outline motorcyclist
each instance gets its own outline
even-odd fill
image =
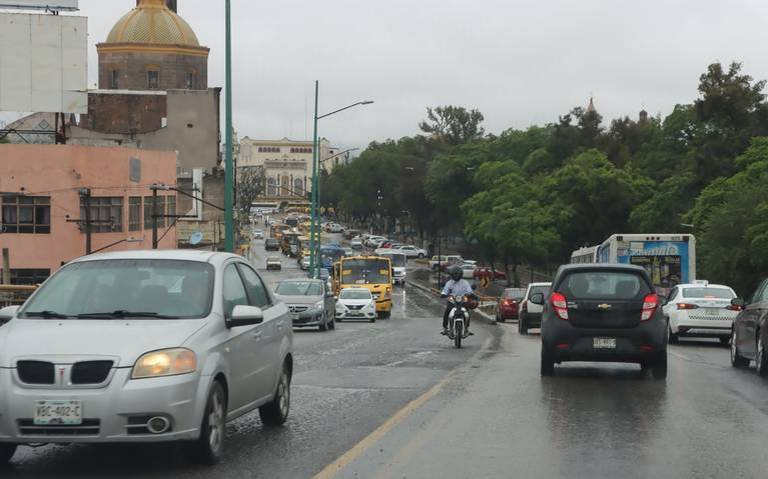
[[[470,296],[474,297],[475,295],[471,286],[467,281],[463,279],[463,272],[460,267],[454,266],[450,271],[450,278],[446,283],[441,293],[441,297],[444,298],[451,296],[458,298],[465,296]],[[448,301],[443,317],[443,329],[441,334],[445,335],[449,335],[448,324],[450,313],[454,306]],[[467,318],[467,322],[465,326],[466,335],[474,335],[469,330],[469,318]]]

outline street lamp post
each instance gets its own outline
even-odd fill
[[[225,15],[226,19],[225,34],[225,40],[226,46],[225,51],[225,106],[226,110],[225,131],[225,174],[224,197],[225,241],[224,245],[227,252],[234,252],[234,179],[232,133],[232,69],[231,26],[231,0],[225,0]]]
[[[375,102],[369,100],[357,102],[322,115],[318,115],[319,91],[319,81],[315,80],[315,93],[313,147],[312,184],[311,206],[310,245],[310,265],[309,269],[311,277],[319,277],[319,269],[317,263],[316,244],[315,246],[316,234],[319,244],[320,223],[319,219],[320,215],[319,194],[319,167],[320,159],[318,139],[318,120],[322,119],[345,110],[361,105],[368,105]]]

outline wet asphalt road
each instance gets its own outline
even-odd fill
[[[12,469],[0,471],[0,477],[68,477],[305,478],[322,472],[321,478],[494,478],[509,477],[566,478],[607,477],[638,478],[768,478],[768,381],[758,378],[752,369],[732,369],[726,349],[711,341],[687,341],[670,347],[669,378],[658,382],[642,374],[636,365],[575,363],[557,367],[554,378],[539,377],[539,336],[518,336],[515,324],[493,325],[477,321],[466,349],[458,350],[437,333],[441,304],[412,286],[396,289],[394,317],[374,323],[343,323],[331,332],[299,331],[295,333],[296,363],[291,417],[284,428],[264,430],[255,412],[228,425],[226,451],[223,463],[210,469],[187,465],[174,446],[48,446],[34,450],[23,448],[15,457]],[[268,282],[300,275],[293,260],[284,260],[284,272],[263,274]],[[256,249],[255,265],[263,269],[263,253]]]

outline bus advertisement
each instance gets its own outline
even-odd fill
[[[611,263],[632,264],[644,267],[648,272],[654,285],[662,294],[667,294],[671,288],[680,283],[692,283],[696,278],[695,236],[688,234],[617,234],[610,237],[597,248],[597,262],[604,263]]]

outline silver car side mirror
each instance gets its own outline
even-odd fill
[[[263,323],[264,318],[262,309],[258,307],[246,305],[236,305],[233,310],[230,318],[226,322],[229,328],[251,325]]]

